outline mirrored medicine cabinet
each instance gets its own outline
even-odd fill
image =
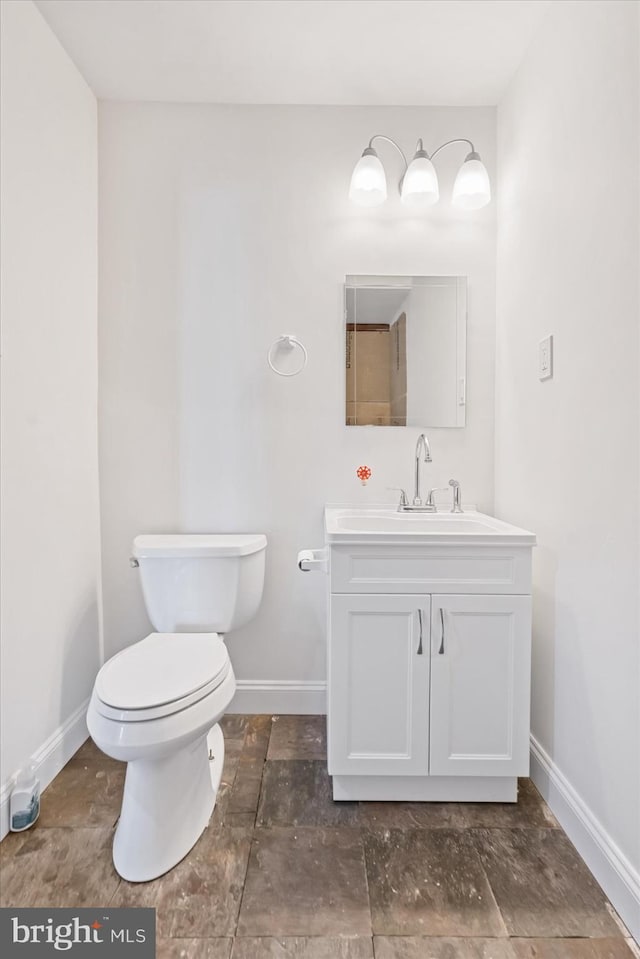
[[[346,390],[345,423],[351,426],[461,427],[465,425],[466,395],[466,346],[467,280],[460,276],[386,276],[348,275],[345,282]]]

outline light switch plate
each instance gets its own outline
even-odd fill
[[[540,382],[553,377],[553,336],[550,335],[539,341],[538,370]]]

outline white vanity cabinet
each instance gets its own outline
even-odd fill
[[[528,775],[531,635],[531,542],[509,543],[497,535],[494,542],[436,543],[334,542],[328,537],[327,556],[329,615],[328,644],[328,767],[336,799],[515,801],[518,776]]]

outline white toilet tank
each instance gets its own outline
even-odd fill
[[[139,565],[144,600],[152,624],[158,632],[217,632],[223,634],[238,628],[253,618],[261,602],[264,581],[266,537],[262,534],[151,534],[137,536],[133,545],[133,556]]]

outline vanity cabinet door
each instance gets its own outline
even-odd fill
[[[529,775],[529,743],[531,628],[531,596],[433,595],[432,599],[431,650],[430,774],[452,776],[516,776]]]
[[[331,595],[328,702],[328,766],[330,775],[426,775],[428,771],[429,677],[430,655],[430,595],[355,595]]]

